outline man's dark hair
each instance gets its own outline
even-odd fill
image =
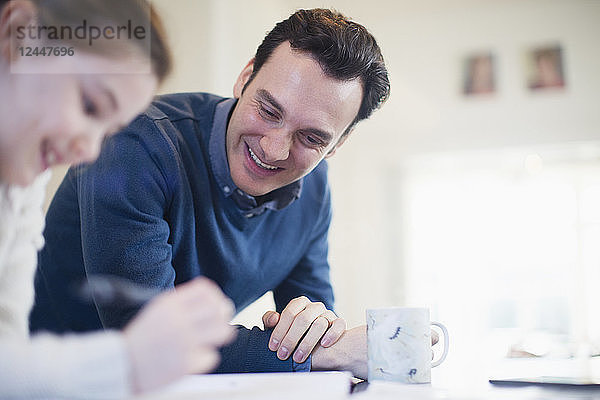
[[[379,108],[389,97],[390,85],[383,57],[375,39],[364,26],[350,20],[337,11],[325,9],[312,9],[308,10],[298,10],[287,19],[278,23],[266,36],[258,48],[255,55],[253,71],[246,86],[252,81],[255,76],[277,47],[284,42],[289,42],[292,49],[310,54],[320,65],[326,75],[339,80],[345,81],[360,78],[363,90],[363,97],[357,116],[344,134],[344,137],[356,123],[369,117],[375,109]]]

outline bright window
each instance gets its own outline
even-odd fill
[[[431,306],[432,318],[445,322],[451,332],[452,349],[447,360],[455,365],[446,369],[455,371],[481,364],[482,354],[497,357],[535,355],[549,357],[568,357],[576,354],[582,341],[596,346],[600,337],[600,321],[596,316],[596,306],[600,301],[600,146],[583,144],[569,147],[485,152],[466,152],[423,157],[409,161],[402,171],[402,220],[405,255],[407,303]]]

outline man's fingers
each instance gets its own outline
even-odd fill
[[[431,331],[431,339],[432,345],[434,345],[438,343],[439,339],[439,335],[436,331],[432,330]]]
[[[314,321],[322,315],[326,310],[325,306],[321,303],[316,302],[308,304],[305,309],[295,316],[291,326],[283,338],[277,352],[278,357],[282,360],[284,360],[288,358],[297,346],[303,336],[307,333]],[[330,324],[324,316],[323,318],[328,325]]]
[[[266,311],[262,318],[263,324],[265,329],[269,329],[275,327],[279,321],[280,316],[278,312],[272,311]]]
[[[438,343],[439,339],[439,335],[436,331],[432,329],[431,332],[431,340],[432,346]],[[432,349],[431,354],[432,354],[431,357],[432,361],[434,359],[435,355],[434,351]]]
[[[269,344],[269,349],[272,351],[276,351],[280,348],[283,339],[292,325],[297,315],[305,309],[307,305],[311,303],[309,299],[303,296],[301,296],[290,301],[279,317],[279,321],[273,330]]]
[[[334,315],[335,319],[330,323],[330,327],[327,332],[323,337],[320,344],[324,347],[328,347],[336,343],[342,336],[346,329],[346,323],[344,319],[338,318]]]
[[[312,302],[307,298],[303,296],[291,300],[280,315],[273,311],[266,311],[262,318],[265,329],[274,327],[268,346],[271,351],[276,351],[278,359],[287,360],[292,354],[295,362],[304,362],[319,342],[324,348],[335,344],[345,332],[346,324],[344,320],[337,317],[333,311],[328,310],[322,302]]]
[[[310,328],[302,340],[298,347],[293,356],[293,360],[299,363],[304,362],[312,351],[328,328],[330,322],[324,316],[320,316],[315,319]]]

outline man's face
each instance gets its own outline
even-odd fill
[[[306,175],[324,158],[333,154],[335,147],[341,144],[340,139],[343,133],[351,124],[358,112],[362,97],[362,88],[359,80],[340,81],[325,75],[317,62],[305,53],[294,51],[287,42],[279,45],[242,94],[242,90],[252,72],[252,61],[243,70],[234,87],[234,96],[239,99],[228,124],[226,144],[228,162],[234,183],[245,192],[254,196],[260,196],[291,183]]]

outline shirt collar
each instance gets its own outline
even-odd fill
[[[229,118],[237,100],[232,98],[223,101],[217,104],[209,140],[209,154],[211,166],[218,185],[225,197],[231,196],[240,209],[246,211],[246,216],[249,217],[259,215],[267,209],[280,210],[287,206],[300,197],[303,179],[301,179],[283,187],[275,190],[262,197],[264,201],[259,205],[256,198],[244,192],[235,185],[232,179],[230,170],[227,159],[226,148],[226,134]]]

